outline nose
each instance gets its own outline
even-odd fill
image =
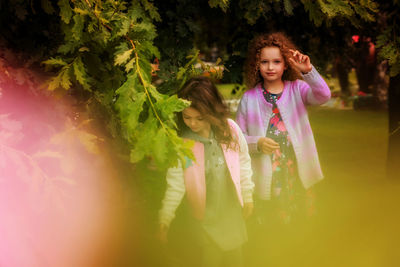
[[[268,66],[268,70],[272,70],[273,68],[273,66],[271,62],[269,62],[267,68]]]
[[[191,128],[194,128],[196,125],[197,124],[195,120],[191,120],[190,123]]]

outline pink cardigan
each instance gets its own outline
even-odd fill
[[[160,222],[168,226],[175,216],[175,212],[182,200],[185,194],[192,209],[192,213],[194,217],[200,220],[204,217],[206,202],[206,192],[204,154],[204,145],[199,142],[195,142],[193,151],[196,161],[191,163],[191,165],[184,169],[180,165],[169,169],[167,173],[167,189],[162,203],[162,207],[160,211]],[[253,201],[252,196],[254,185],[251,178],[252,174],[251,166],[251,162],[245,138],[242,133],[239,127],[234,121],[229,119],[228,121],[231,127],[234,136],[238,138],[239,150],[228,149],[224,144],[222,148],[227,166],[237,193],[238,198],[241,204]]]
[[[330,99],[331,93],[329,87],[313,66],[311,73],[310,72],[302,76],[304,80],[285,81],[284,88],[281,98],[277,101],[277,105],[292,142],[296,157],[299,176],[305,188],[309,188],[323,178],[316,147],[307,112],[306,105],[319,105],[325,103]],[[271,157],[260,152],[257,148],[257,142],[260,137],[265,137],[270,118],[272,114],[272,105],[266,101],[262,93],[262,89],[260,83],[255,87],[245,92],[240,102],[237,113],[236,120],[243,132],[246,138],[252,158],[252,165],[254,174],[253,179],[256,185],[256,193],[262,199],[270,199],[272,175]]]

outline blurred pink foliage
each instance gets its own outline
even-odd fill
[[[112,172],[106,157],[100,151],[101,139],[84,128],[88,121],[79,122],[75,121],[75,110],[69,102],[61,99],[56,99],[42,88],[43,77],[24,67],[17,67],[6,59],[5,52],[0,50],[0,262],[0,266],[5,267],[86,266],[94,265],[91,261],[107,235],[106,229],[109,225],[108,211],[106,198],[110,197],[112,185]]]

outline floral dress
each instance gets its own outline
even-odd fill
[[[272,190],[273,212],[281,223],[287,224],[297,219],[298,215],[312,215],[314,208],[314,195],[312,191],[304,189],[297,174],[296,159],[291,140],[276,103],[283,93],[274,94],[263,88],[263,93],[265,100],[273,105],[273,112],[268,125],[266,136],[272,139],[279,144],[280,148],[273,152],[271,156],[272,162]]]

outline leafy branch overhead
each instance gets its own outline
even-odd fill
[[[154,59],[160,57],[158,50],[153,44],[153,40],[156,36],[156,31],[152,21],[160,20],[157,10],[152,3],[146,0],[136,1],[130,3],[123,1],[92,1],[88,0],[74,1],[60,0],[58,3],[63,24],[64,42],[58,49],[58,55],[43,62],[47,68],[58,70],[47,84],[49,90],[60,88],[67,90],[73,85],[89,91],[96,91],[96,99],[100,99],[102,105],[112,107],[119,119],[119,131],[130,145],[130,155],[131,162],[137,162],[151,155],[159,167],[165,167],[171,164],[176,164],[178,158],[192,157],[189,143],[185,143],[177,134],[174,118],[176,112],[183,110],[189,103],[172,95],[161,94],[152,83],[152,72],[151,63]],[[102,97],[111,93],[114,97]]]
[[[119,1],[113,0],[57,0],[57,6],[50,0],[41,0],[43,10],[49,14],[58,14],[64,39],[53,54],[42,64],[54,74],[47,84],[49,90],[69,90],[88,97],[85,102],[91,111],[101,110],[104,125],[113,137],[122,137],[129,144],[130,162],[137,162],[147,158],[152,158],[160,169],[176,164],[179,159],[183,160],[187,157],[192,157],[189,143],[185,143],[177,134],[175,122],[176,113],[188,106],[188,102],[178,98],[174,94],[190,76],[206,72],[221,78],[222,70],[203,64],[198,58],[198,51],[192,50],[204,21],[197,17],[198,10],[194,3],[184,0],[179,0],[175,9],[169,8],[170,3],[166,1],[154,2],[150,0]],[[375,21],[380,7],[376,1],[368,0],[351,1],[345,0],[321,0],[317,1],[295,0],[269,0],[265,1],[247,0],[239,0],[236,8],[229,0],[209,0],[206,9],[215,11],[219,9],[228,17],[233,15],[239,24],[243,19],[245,27],[235,27],[235,32],[257,23],[259,18],[267,18],[274,14],[296,17],[296,14],[307,12],[309,20],[317,27],[328,26],[334,22],[346,21],[357,27],[363,23]],[[396,22],[378,37],[378,45],[384,58],[389,60],[392,74],[399,73],[399,43]],[[160,62],[157,83],[152,65],[155,61]],[[94,102],[97,106],[92,108]]]

